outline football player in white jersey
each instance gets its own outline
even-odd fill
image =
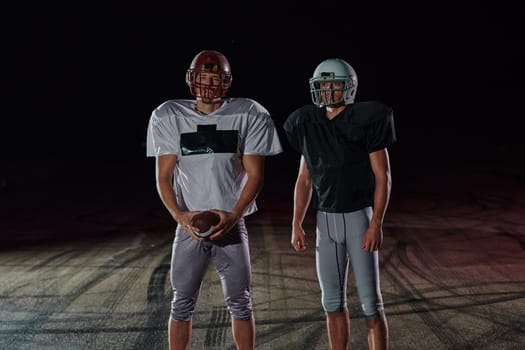
[[[326,59],[317,66],[309,82],[313,105],[306,105],[293,112],[284,123],[285,132],[291,146],[301,154],[299,171],[295,186],[294,207],[291,243],[296,251],[306,251],[307,241],[302,225],[309,205],[316,209],[316,267],[322,295],[322,305],[326,314],[327,328],[331,349],[347,349],[350,343],[350,320],[347,304],[347,285],[348,269],[351,264],[362,311],[367,323],[369,349],[388,349],[389,343],[388,327],[380,289],[378,251],[383,241],[383,221],[389,199],[391,187],[390,167],[387,149],[396,140],[392,108],[376,101],[354,102],[357,86],[357,76],[353,68],[344,59]]]
[[[186,81],[195,99],[175,99],[164,102],[153,111],[149,123],[147,137],[147,156],[156,157],[156,180],[158,193],[163,203],[177,224],[173,245],[170,275],[173,293],[169,323],[169,349],[187,349],[191,339],[193,313],[198,299],[202,282],[209,263],[213,262],[220,277],[226,304],[231,315],[233,337],[238,349],[255,349],[255,331],[251,287],[251,270],[248,235],[244,217],[257,211],[256,199],[263,187],[265,157],[281,153],[282,149],[275,126],[268,111],[256,101],[248,98],[225,98],[233,78],[229,62],[223,54],[214,50],[203,50],[195,56],[186,74]],[[220,215],[221,221],[213,227],[213,235],[204,239],[196,235],[190,223],[192,216],[199,212],[210,209]]]

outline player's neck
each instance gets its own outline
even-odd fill
[[[206,115],[210,114],[216,110],[221,107],[223,101],[219,99],[220,100],[210,101],[204,101],[198,98],[195,105],[195,109],[199,112]]]
[[[327,106],[326,109],[326,118],[330,120],[334,118],[343,111],[346,107],[346,105],[340,105],[342,106],[332,107]]]

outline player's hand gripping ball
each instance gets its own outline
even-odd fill
[[[191,225],[199,229],[199,232],[194,231],[195,235],[196,235],[202,238],[206,238],[212,234],[211,227],[219,223],[220,221],[220,217],[217,213],[210,211],[203,211],[193,216],[191,221]]]

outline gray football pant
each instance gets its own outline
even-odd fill
[[[250,289],[251,283],[251,271],[248,235],[244,220],[242,218],[235,227],[221,239],[216,241],[197,241],[178,225],[172,248],[171,271],[170,275],[173,292],[170,315],[173,320],[180,321],[186,321],[191,320],[199,295],[202,283],[210,262],[213,262],[219,275],[226,304],[233,319],[247,320],[251,318],[253,309]]]
[[[347,308],[347,287],[348,269],[351,264],[358,296],[365,319],[376,319],[384,310],[383,302],[380,289],[378,251],[367,252],[362,249],[362,239],[370,223],[373,208],[369,207],[361,210],[345,213],[330,213],[318,211],[316,219],[316,261],[317,273],[322,294],[322,306],[326,312],[340,312]]]

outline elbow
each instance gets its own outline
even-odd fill
[[[380,175],[375,177],[375,179],[376,187],[380,188],[384,188],[385,190],[390,191],[392,186],[392,180],[389,172],[385,172]]]
[[[390,176],[389,175],[385,175],[381,182],[382,182],[387,189],[390,189],[392,185],[392,180]]]
[[[312,185],[311,178],[304,176],[299,176],[296,183],[297,187],[306,188],[310,188]]]
[[[172,187],[172,178],[168,176],[158,176],[156,180],[156,186],[158,191],[161,192],[163,189]]]
[[[258,174],[249,174],[248,176],[248,180],[246,184],[246,186],[250,187],[251,188],[258,194],[261,192],[264,186],[265,182],[264,176],[262,176]]]

